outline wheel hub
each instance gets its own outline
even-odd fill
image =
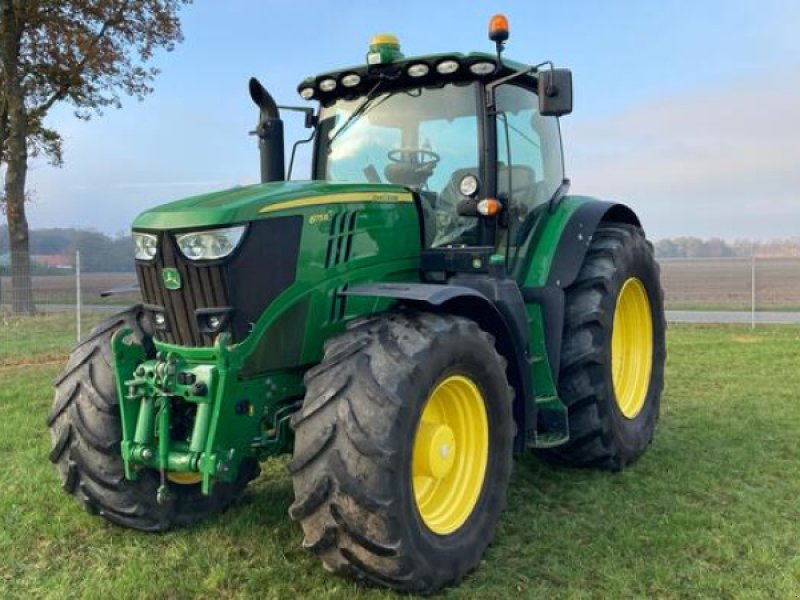
[[[468,377],[461,375],[451,375],[436,385],[427,400],[421,415],[414,440],[411,476],[417,510],[425,525],[436,534],[445,535],[454,532],[464,524],[474,509],[483,489],[489,453],[489,427],[484,397],[475,383]]]
[[[615,399],[620,410],[625,418],[634,419],[641,411],[647,398],[653,359],[653,332],[651,308],[647,293],[641,280],[632,276],[626,280],[618,295],[613,321],[611,354],[612,364],[612,376]]]
[[[414,472],[418,474],[439,479],[446,477],[451,470],[455,462],[456,456],[455,437],[452,429],[444,424],[437,424],[424,421],[420,423],[415,446],[415,457]]]

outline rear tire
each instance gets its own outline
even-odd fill
[[[653,250],[640,228],[629,225],[608,223],[601,225],[595,233],[577,279],[566,291],[566,312],[558,388],[560,396],[569,409],[570,442],[557,448],[536,450],[538,455],[554,463],[580,467],[597,467],[618,471],[635,462],[645,452],[652,440],[659,414],[664,375],[666,326],[658,265],[654,258]],[[618,342],[618,353],[629,356],[640,340],[650,361],[649,373],[640,370],[638,391],[636,377],[628,377],[615,370],[612,355],[615,328],[624,327],[624,320],[615,312],[624,289],[627,303],[639,295],[639,309],[644,314],[644,306],[649,305],[650,325],[645,315],[636,322],[636,311],[625,330],[634,336],[632,345]],[[649,349],[647,336],[639,337],[650,328]],[[635,362],[628,366],[635,372],[638,367]],[[635,389],[626,394],[626,385]],[[625,356],[617,356],[616,361],[625,360]]]
[[[292,419],[296,434],[294,456],[289,465],[296,499],[289,511],[292,518],[300,522],[305,535],[303,546],[319,556],[327,570],[408,592],[430,593],[458,582],[477,564],[494,535],[500,513],[504,507],[512,459],[512,392],[505,375],[505,361],[495,352],[493,339],[473,322],[463,318],[430,314],[392,314],[363,320],[326,344],[324,360],[306,374],[307,393],[303,407]],[[486,437],[480,426],[455,428],[454,465],[466,464],[475,447],[486,448],[484,468],[460,517],[449,512],[450,503],[431,504],[423,491],[430,479],[418,479],[417,459],[421,452],[422,413],[437,398],[443,411],[463,401],[456,391],[442,399],[436,393],[452,382],[479,390],[478,413],[485,408]],[[481,469],[468,467],[450,479],[450,470],[441,481],[464,481]],[[436,442],[429,446],[447,458],[449,448]],[[448,525],[437,519],[436,509],[451,517]]]
[[[111,355],[111,336],[123,327],[131,329],[137,343],[142,344],[148,353],[153,354],[152,340],[146,332],[141,306],[134,306],[101,322],[74,348],[65,368],[55,381],[55,397],[47,423],[51,431],[52,447],[49,457],[59,470],[63,489],[74,496],[88,512],[99,515],[116,524],[140,530],[159,531],[193,523],[223,510],[239,497],[246,484],[259,473],[256,461],[243,462],[238,480],[230,484],[217,483],[211,496],[202,495],[199,484],[181,485],[170,483],[170,494],[166,505],[155,502],[160,476],[150,468],[140,471],[136,481],[125,480],[120,449],[121,435],[121,419]]]

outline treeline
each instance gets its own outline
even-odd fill
[[[654,243],[656,257],[661,258],[705,258],[748,257],[754,255],[758,257],[800,257],[800,238],[780,239],[764,241],[740,240],[728,242],[719,238],[702,239],[694,237],[677,237],[679,238],[663,239]]]
[[[134,270],[133,251],[133,243],[130,235],[112,236],[93,230],[70,228],[49,228],[30,231],[30,254],[34,257],[50,257],[63,256],[69,259],[69,265],[73,264],[76,249],[80,251],[82,272],[128,272]],[[0,258],[9,256],[8,226],[0,226]],[[8,260],[0,261],[0,269],[7,268]],[[40,265],[34,265],[34,270],[42,271],[44,267]]]
[[[30,231],[31,255],[35,257],[67,256],[71,266],[76,250],[80,250],[82,270],[88,272],[129,272],[134,270],[132,238],[128,235],[111,236],[91,229],[65,228],[49,228]],[[657,258],[704,258],[749,257],[753,253],[759,257],[800,257],[800,238],[782,239],[763,241],[739,240],[729,242],[719,238],[704,239],[693,237],[677,237],[654,242]],[[8,229],[3,224],[0,228],[0,269],[7,268],[9,248]],[[36,270],[42,271],[41,264]]]

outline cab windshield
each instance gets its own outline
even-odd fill
[[[457,183],[468,173],[479,174],[478,98],[477,83],[449,84],[434,88],[419,88],[381,92],[353,100],[340,100],[321,110],[317,160],[317,177],[336,182],[388,183],[405,186],[417,192],[422,200],[428,246],[444,246],[476,243],[477,221],[474,217],[458,217],[455,206],[460,199]]]

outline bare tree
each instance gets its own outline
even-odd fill
[[[5,165],[4,206],[8,224],[12,267],[12,303],[14,312],[29,313],[35,310],[31,290],[28,226],[25,210],[25,199],[28,158],[42,154],[57,166],[62,163],[62,140],[59,133],[43,124],[49,109],[57,103],[66,102],[74,106],[77,118],[87,119],[107,108],[120,108],[122,95],[129,95],[141,99],[152,91],[151,84],[159,70],[149,65],[157,49],[171,50],[183,39],[178,15],[180,8],[192,0],[0,0],[0,161]]]

